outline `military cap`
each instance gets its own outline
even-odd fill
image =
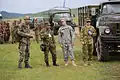
[[[91,22],[90,18],[86,18],[86,22]]]

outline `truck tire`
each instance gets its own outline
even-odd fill
[[[100,37],[98,37],[97,42],[96,49],[98,61],[106,62],[107,61],[111,58],[109,58],[109,53],[107,48],[105,44],[100,40]]]

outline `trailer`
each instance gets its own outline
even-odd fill
[[[92,26],[96,27],[96,23],[97,13],[99,9],[99,5],[88,5],[90,6],[86,6],[78,8],[78,24],[80,27],[80,28],[84,26],[85,24],[85,20],[86,18],[90,18],[92,23],[91,22]]]

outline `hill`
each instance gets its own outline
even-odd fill
[[[0,11],[0,15],[1,13],[4,19],[9,18],[14,18],[23,17],[24,15],[25,14],[16,13],[12,13],[4,11]]]

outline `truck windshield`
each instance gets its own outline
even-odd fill
[[[103,7],[102,14],[113,14],[120,13],[120,4],[105,4]]]
[[[59,13],[61,14],[56,14],[55,13],[54,18],[58,19],[63,18],[70,18],[70,14],[68,13]]]

